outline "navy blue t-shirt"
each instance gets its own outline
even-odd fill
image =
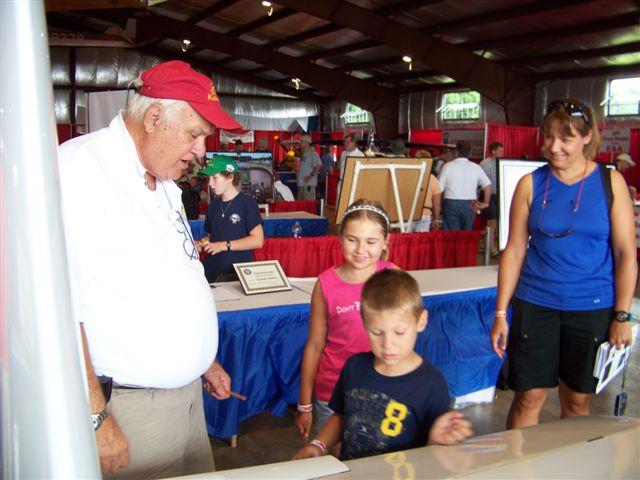
[[[425,446],[428,439],[428,433],[435,419],[449,410],[449,399],[447,383],[441,373],[425,359],[417,369],[404,375],[396,377],[383,376],[374,369],[374,355],[370,352],[355,354],[347,360],[332,394],[329,406],[335,412],[343,416],[344,421],[340,457],[345,460],[358,458]]]
[[[257,226],[262,224],[262,218],[260,214],[258,205],[254,199],[242,193],[240,193],[229,202],[222,202],[219,197],[215,197],[209,204],[205,218],[204,229],[209,234],[211,242],[230,241],[246,237]],[[205,275],[209,282],[214,282],[217,276],[235,273],[232,263],[249,262],[253,260],[253,249],[243,251],[225,251],[212,255],[207,255],[204,262]]]

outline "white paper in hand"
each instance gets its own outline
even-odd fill
[[[626,346],[619,350],[607,342],[603,342],[598,349],[593,375],[599,379],[595,393],[599,394],[616,375],[623,370],[629,356],[630,347]]]

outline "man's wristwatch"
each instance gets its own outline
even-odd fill
[[[629,312],[621,311],[614,311],[613,314],[613,320],[617,322],[622,323],[629,322],[630,320],[630,316]]]
[[[231,241],[227,240],[229,241],[226,241],[226,247],[227,251],[231,251]]]
[[[96,414],[92,414],[92,421],[94,429],[95,430],[97,430],[111,413],[109,407],[105,406],[104,410]]]

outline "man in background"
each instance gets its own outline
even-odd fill
[[[364,153],[357,148],[357,146],[355,134],[351,133],[344,136],[344,149],[340,157],[339,162],[339,179],[337,189],[337,194],[336,199],[338,199],[340,194],[345,171],[346,161],[347,157],[365,157]]]
[[[467,158],[471,151],[471,144],[466,141],[458,141],[456,145],[456,157],[450,162],[444,165],[439,176],[439,181],[443,196],[443,215],[444,223],[443,228],[447,230],[471,230],[473,225],[476,212],[480,211],[488,207],[491,194],[491,182],[480,166],[472,162]],[[483,202],[477,202],[477,187],[483,188]]]
[[[305,135],[300,138],[300,145],[302,153],[299,168],[297,174],[298,196],[298,200],[316,200],[317,174],[322,170],[322,163],[318,154],[312,146],[311,136]]]
[[[93,422],[102,472],[120,478],[161,478],[212,471],[214,465],[204,419],[201,374],[205,380],[205,389],[217,399],[229,398],[230,378],[215,359],[218,343],[217,312],[181,202],[181,191],[174,181],[181,178],[193,160],[205,154],[205,138],[217,128],[234,129],[241,127],[221,107],[211,79],[191,69],[186,62],[170,61],[148,69],[134,82],[137,92],[129,101],[126,112],[120,112],[106,128],[64,143],[59,150],[62,205],[73,311],[80,326],[87,375],[91,412],[86,412],[88,422]],[[90,184],[81,180],[88,176],[101,180]]]

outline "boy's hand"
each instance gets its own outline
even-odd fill
[[[464,419],[463,413],[452,411],[444,414],[437,418],[433,424],[429,432],[428,444],[453,445],[473,435],[473,431],[471,427],[471,423]]]
[[[298,451],[292,458],[292,460],[311,458],[318,457],[324,455],[320,447],[313,445],[307,445]]]
[[[306,440],[309,436],[312,424],[312,412],[296,412],[295,424],[301,436]]]

